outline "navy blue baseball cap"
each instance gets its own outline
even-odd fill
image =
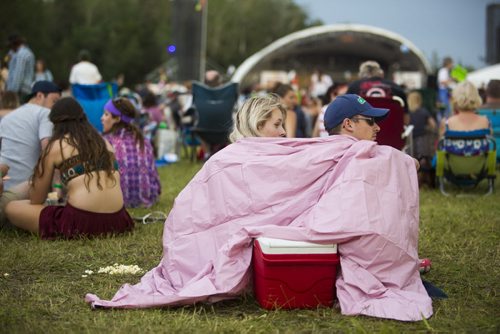
[[[353,117],[357,115],[360,115],[368,117],[373,117],[375,121],[379,121],[386,117],[390,109],[375,108],[370,105],[365,99],[355,94],[346,94],[336,97],[335,99],[327,108],[325,113],[324,120],[325,129],[329,131],[342,123],[344,119]]]
[[[28,101],[32,98],[39,92],[46,94],[51,93],[61,93],[61,90],[57,85],[50,81],[44,81],[38,81],[33,84],[31,94],[28,95],[26,99]]]

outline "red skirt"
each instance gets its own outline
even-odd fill
[[[42,239],[52,239],[59,237],[69,239],[81,236],[89,237],[94,236],[117,234],[132,230],[134,226],[134,222],[128,213],[124,208],[114,213],[99,213],[91,212],[76,208],[67,203],[66,206],[47,206],[41,211],[39,221],[39,234]]]

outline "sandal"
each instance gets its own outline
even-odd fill
[[[142,222],[142,224],[149,224],[159,222],[163,222],[166,220],[167,216],[164,212],[160,211],[153,211],[141,217],[133,217],[133,220],[140,222]]]

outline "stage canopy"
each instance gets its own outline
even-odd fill
[[[318,68],[333,76],[334,80],[354,80],[357,76],[359,64],[366,60],[375,60],[379,62],[386,73],[386,77],[392,77],[396,72],[418,74],[422,84],[426,85],[427,75],[431,71],[429,63],[420,50],[410,41],[394,32],[371,26],[355,24],[338,24],[318,26],[295,32],[279,39],[253,55],[247,59],[237,68],[232,77],[232,81],[240,82],[241,87],[252,83],[259,82],[261,72],[266,71],[295,71],[300,75],[306,75]]]
[[[495,79],[500,80],[500,63],[490,66],[471,72],[467,74],[467,80],[471,81],[473,84],[479,88],[485,88],[488,83],[491,79]]]

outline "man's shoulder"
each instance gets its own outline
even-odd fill
[[[448,69],[445,67],[441,67],[438,71],[438,73],[448,73]]]
[[[51,113],[49,109],[36,104],[28,103],[22,105],[5,116],[2,120],[3,123],[5,121],[10,122],[10,120],[19,119],[29,119],[39,115],[44,117]]]
[[[32,57],[34,57],[34,53],[32,51],[28,46],[24,45],[23,44],[19,50],[19,55],[27,56]]]
[[[80,68],[87,69],[96,69],[97,67],[96,65],[90,62],[86,61],[85,62],[81,62],[75,65],[75,66],[79,66]]]
[[[25,104],[23,105],[22,105],[12,111],[5,116],[3,117],[2,122],[8,122],[12,119],[14,119],[20,117],[25,113],[27,109],[26,104]]]
[[[500,109],[500,102],[495,103],[491,102],[490,103],[486,103],[480,106],[479,109]]]
[[[43,114],[48,114],[50,111],[51,110],[47,108],[37,104],[29,103],[27,103],[23,105],[18,109],[24,108],[22,109],[26,112],[33,112]]]

